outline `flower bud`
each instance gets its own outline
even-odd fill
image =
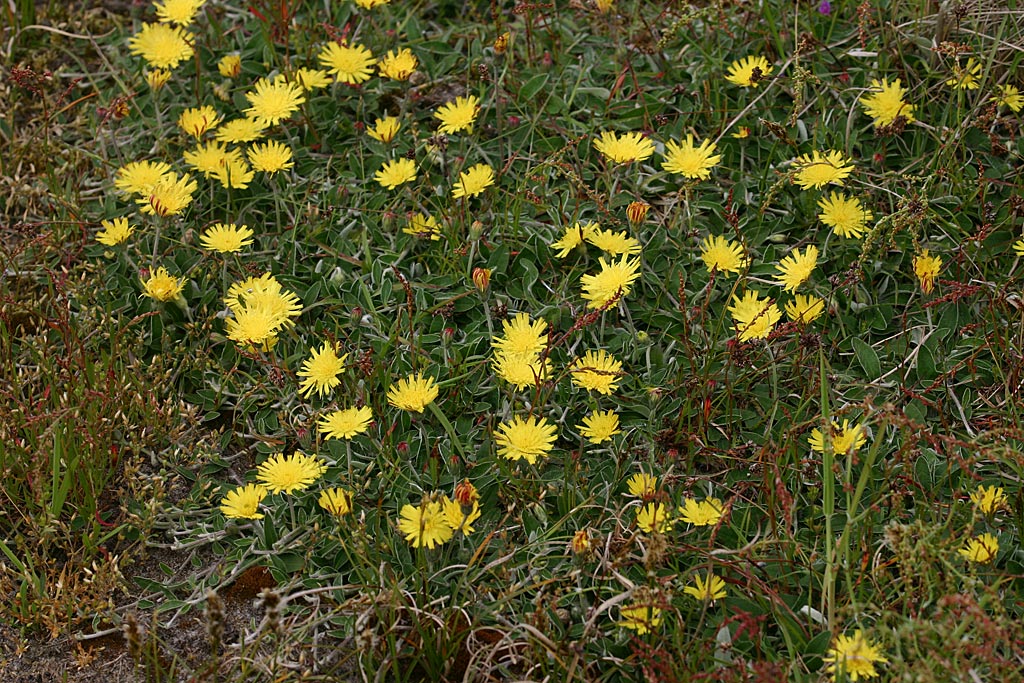
[[[471,275],[474,286],[482,293],[488,289],[490,281],[491,269],[476,267],[473,270]]]
[[[581,529],[576,532],[573,537],[571,543],[571,548],[574,553],[578,555],[587,552],[591,546],[591,542],[587,529]]]
[[[627,216],[631,224],[638,225],[644,221],[650,208],[650,205],[641,201],[634,201],[629,204],[627,208]]]
[[[510,32],[505,32],[495,39],[493,46],[495,53],[502,54],[507,51],[510,40]]]
[[[475,219],[470,226],[469,237],[470,240],[473,241],[479,240],[482,235],[484,231],[484,227],[483,223]]]
[[[454,492],[455,501],[462,506],[470,507],[479,500],[479,494],[476,488],[468,479],[464,479],[463,481],[456,485]]]

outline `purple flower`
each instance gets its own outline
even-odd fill
[[[831,11],[831,3],[827,0],[821,0],[821,1],[818,7],[818,12],[823,15],[830,15]]]

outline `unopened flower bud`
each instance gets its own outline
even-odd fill
[[[454,492],[454,499],[462,506],[467,507],[471,507],[475,502],[479,500],[479,493],[475,487],[468,479],[464,479],[463,481],[456,485]]]
[[[650,205],[641,201],[634,201],[629,204],[627,208],[627,216],[631,224],[638,225],[644,221],[650,208]]]
[[[483,233],[484,229],[483,223],[477,220],[474,220],[470,227],[469,236],[470,240],[473,241],[479,240]]]
[[[571,543],[571,548],[574,553],[578,555],[586,552],[591,548],[591,543],[587,529],[581,529],[576,532],[573,537]]]
[[[505,32],[496,38],[493,45],[494,49],[497,54],[502,54],[507,51],[510,40],[510,32]]]
[[[472,272],[472,280],[474,285],[481,293],[487,290],[490,282],[491,270],[486,268],[475,267]]]

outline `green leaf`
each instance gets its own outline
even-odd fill
[[[877,354],[871,346],[858,337],[853,337],[851,341],[853,349],[859,363],[864,370],[867,379],[872,380],[877,379],[881,374],[881,365]]]
[[[546,72],[537,75],[533,77],[520,88],[519,94],[520,100],[531,101],[541,90],[546,84],[550,75]]]

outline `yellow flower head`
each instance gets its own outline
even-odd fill
[[[767,338],[774,328],[775,324],[781,319],[782,313],[770,298],[760,299],[759,291],[749,290],[743,294],[742,299],[734,295],[733,300],[734,304],[728,310],[733,318],[737,334],[740,341],[748,341],[754,339]]]
[[[267,494],[267,489],[261,485],[251,483],[231,490],[225,495],[219,507],[224,516],[229,518],[262,519],[264,515],[258,512],[258,507]]]
[[[401,127],[400,120],[396,117],[386,116],[383,118],[378,118],[372,127],[367,128],[367,134],[371,137],[386,144],[392,141]]]
[[[272,175],[276,172],[293,168],[292,151],[288,146],[276,141],[269,141],[263,144],[254,144],[248,149],[247,154],[249,161],[254,169]]]
[[[156,69],[146,72],[146,81],[152,91],[156,92],[163,88],[164,86],[169,80],[171,76],[171,72],[163,69]]]
[[[497,350],[492,363],[496,373],[500,378],[509,383],[519,390],[529,387],[534,387],[549,378],[551,370],[551,360],[546,358],[542,364],[539,353],[522,353],[506,352]]]
[[[375,173],[375,180],[386,189],[394,189],[400,185],[408,182],[412,182],[416,180],[417,172],[415,161],[404,157],[394,160],[385,162],[381,169]]]
[[[480,100],[475,96],[471,95],[466,97],[457,97],[455,101],[444,104],[434,113],[434,117],[440,121],[438,131],[445,134],[452,134],[464,130],[468,133],[472,133],[472,128],[480,109]]]
[[[479,507],[479,503],[475,501],[468,505],[461,504],[457,501],[450,499],[446,496],[442,498],[441,502],[446,522],[453,531],[457,531],[467,536],[475,531],[472,525],[482,514]]]
[[[216,141],[209,141],[197,146],[196,150],[188,150],[183,153],[184,162],[207,177],[214,176],[222,172],[224,167],[241,161],[241,152],[236,149],[226,149],[224,144]]]
[[[834,681],[844,680],[843,677],[854,682],[862,678],[873,678],[879,675],[874,666],[877,663],[887,663],[888,661],[881,653],[881,649],[863,636],[861,631],[857,629],[852,636],[839,635],[823,659],[827,664],[826,671],[832,674]]]
[[[598,230],[599,226],[596,222],[592,222],[584,223],[578,222],[571,227],[566,227],[562,236],[558,241],[554,242],[549,246],[560,251],[555,255],[559,258],[565,258],[574,249],[585,242]]]
[[[640,253],[642,249],[640,244],[635,238],[631,237],[625,232],[595,229],[585,239],[590,243],[613,257],[625,254],[635,254]]]
[[[257,467],[257,480],[272,493],[289,493],[307,488],[320,478],[328,466],[313,456],[307,456],[299,450],[289,456],[279,453],[272,455]]]
[[[315,89],[324,88],[330,85],[332,81],[326,71],[306,68],[300,68],[293,74],[293,81],[299,85],[304,91],[308,92]]]
[[[251,307],[245,307],[233,312],[233,317],[226,320],[226,332],[229,339],[244,347],[255,345],[271,346],[276,338],[276,332],[281,326],[281,319],[274,311],[262,306],[255,306]]]
[[[161,216],[177,215],[190,205],[198,183],[187,174],[182,175],[180,179],[175,172],[169,172],[160,178],[150,189],[147,197],[136,200],[141,207],[140,212],[148,214],[155,214]]]
[[[793,181],[803,189],[821,188],[828,184],[842,185],[844,179],[848,177],[854,168],[841,152],[832,150],[823,154],[816,150],[810,155],[803,155],[797,158],[794,163],[796,170]]]
[[[872,80],[871,87],[872,92],[860,98],[860,102],[864,108],[866,113],[873,118],[874,127],[887,126],[893,123],[900,116],[908,122],[914,121],[914,114],[915,106],[905,102],[904,98],[908,92],[901,85],[900,79],[896,79],[891,85],[886,78],[881,81]]]
[[[428,238],[433,241],[439,240],[441,236],[440,226],[437,221],[433,216],[422,214],[415,214],[410,218],[409,223],[403,230],[403,233],[413,235],[420,238]]]
[[[701,242],[701,258],[705,264],[708,272],[738,273],[748,266],[750,260],[745,255],[742,245],[733,242],[722,236],[709,236]]]
[[[253,231],[245,225],[239,226],[232,224],[217,223],[206,230],[201,237],[201,242],[204,248],[221,253],[239,252],[242,248],[252,244]]]
[[[811,323],[824,313],[824,300],[814,295],[810,295],[796,294],[792,300],[786,303],[784,309],[788,318],[794,322],[805,324]]]
[[[432,377],[423,377],[422,373],[417,373],[397,382],[388,390],[387,399],[389,404],[399,409],[414,412],[422,413],[427,405],[433,402],[438,395],[439,389]]]
[[[404,48],[397,52],[389,51],[378,63],[378,69],[381,76],[393,80],[404,81],[408,79],[416,69],[418,65],[417,59],[408,48]]]
[[[773,70],[772,65],[762,56],[748,56],[734,62],[730,66],[725,80],[742,87],[757,87]]]
[[[569,547],[575,555],[581,555],[589,551],[592,546],[592,541],[589,533],[587,529],[579,529],[574,534],[570,542]]]
[[[266,311],[273,317],[275,328],[295,324],[291,319],[301,314],[302,304],[294,292],[283,290],[279,282],[269,272],[257,278],[251,277],[231,285],[225,298],[225,304],[236,314],[246,309],[261,309]]]
[[[194,35],[179,27],[173,27],[166,24],[154,24],[144,23],[140,31],[129,40],[129,51],[133,54],[141,56],[151,67],[162,69],[174,69],[180,62],[190,59],[194,53],[193,45]]]
[[[995,98],[998,105],[1007,107],[1014,113],[1019,113],[1024,106],[1024,96],[1018,88],[1010,83],[1005,85],[997,86]]]
[[[150,273],[148,279],[142,280],[143,292],[148,297],[164,302],[175,300],[183,291],[185,280],[171,276],[167,269],[161,266]]]
[[[211,175],[227,188],[245,189],[255,176],[255,172],[247,162],[238,154],[229,153],[222,164]]]
[[[398,523],[399,530],[414,548],[424,547],[431,549],[447,542],[452,538],[453,532],[440,502],[431,501],[424,499],[418,507],[407,503],[400,512],[400,519]]]
[[[684,587],[684,592],[699,600],[706,602],[717,600],[725,597],[727,593],[725,580],[709,572],[704,578],[698,575],[694,577],[694,585]]]
[[[241,59],[239,54],[227,54],[218,61],[218,70],[221,75],[226,78],[234,78],[241,74]]]
[[[254,86],[254,90],[246,93],[245,95],[251,106],[243,111],[246,115],[262,126],[273,126],[290,117],[306,99],[301,86],[288,82],[284,76],[280,75],[272,81],[265,78],[258,80]]]
[[[644,499],[650,499],[657,493],[657,479],[653,476],[643,472],[632,475],[627,481],[628,491],[630,495]]]
[[[662,168],[668,172],[681,175],[686,178],[707,180],[710,176],[710,170],[721,161],[721,155],[715,155],[716,145],[711,140],[706,140],[697,147],[694,146],[693,135],[688,133],[686,140],[681,144],[670,140],[666,144],[666,158]]]
[[[199,140],[205,132],[216,127],[219,122],[221,117],[212,106],[206,105],[201,107],[186,109],[180,116],[178,120],[179,127],[187,134]]]
[[[661,503],[649,502],[637,511],[636,516],[637,527],[642,531],[648,533],[666,533],[673,528],[673,524],[670,509],[665,504]]]
[[[842,193],[833,192],[827,198],[823,197],[817,202],[821,212],[817,217],[826,225],[833,228],[840,237],[849,238],[860,238],[866,231],[866,225],[873,217],[871,212],[863,208],[859,199],[855,197],[848,197]]]
[[[131,162],[118,169],[115,175],[114,184],[116,189],[125,194],[135,194],[143,196],[147,196],[158,181],[171,172],[171,166],[164,162],[138,161],[140,162]]]
[[[535,464],[538,458],[548,457],[556,438],[556,427],[545,418],[539,418],[533,415],[526,419],[516,416],[509,422],[503,422],[499,427],[495,436],[495,441],[500,456],[510,460],[524,459],[531,465]]]
[[[495,178],[494,171],[489,165],[480,163],[475,165],[468,170],[460,173],[460,178],[455,184],[452,194],[453,198],[468,197],[476,196],[480,194],[487,188],[494,184]]]
[[[355,4],[361,8],[366,9],[371,9],[375,7],[384,5],[389,3],[391,0],[354,0]]]
[[[205,2],[205,0],[163,0],[160,2],[156,2],[155,5],[158,21],[162,23],[169,23],[184,27],[191,23],[194,19],[199,10]]]
[[[712,526],[718,523],[724,514],[724,507],[721,500],[716,498],[709,498],[699,502],[691,498],[685,498],[683,504],[678,511],[681,519],[686,522],[695,526]]]
[[[348,354],[338,355],[334,344],[325,341],[319,351],[315,348],[310,349],[311,356],[303,362],[302,367],[297,374],[302,380],[299,387],[300,393],[308,398],[315,390],[322,398],[342,382],[338,377],[344,370]]]
[[[359,44],[340,44],[332,41],[322,49],[318,56],[320,63],[340,82],[355,85],[366,81],[371,77],[374,58],[370,50]]]
[[[830,436],[832,449],[835,454],[846,454],[855,452],[867,442],[866,430],[863,425],[850,426],[849,420],[844,420],[841,427],[837,422],[833,421],[831,425]],[[813,429],[809,438],[809,443],[812,450],[821,453],[825,452],[826,444],[825,437],[819,428]]]
[[[97,233],[96,240],[102,244],[109,246],[114,246],[125,242],[135,230],[135,226],[130,226],[126,217],[120,217],[112,220],[105,220],[101,221],[102,230]]]
[[[231,120],[219,126],[214,136],[217,141],[228,143],[241,143],[250,142],[261,138],[264,133],[264,126],[256,120],[251,118],[240,118]]]
[[[961,66],[958,62],[954,64],[951,77],[946,81],[946,85],[950,86],[955,90],[977,90],[980,86],[980,78],[982,71],[982,65],[976,61],[973,57],[969,57],[965,65]]]
[[[994,560],[998,553],[999,547],[999,543],[997,537],[989,533],[984,533],[969,540],[964,548],[961,549],[957,552],[969,561],[981,564],[985,564]]]
[[[780,279],[774,283],[783,286],[786,291],[794,291],[809,278],[817,263],[818,251],[817,246],[809,245],[802,254],[799,249],[793,250],[790,255],[782,259],[776,267]]]
[[[584,274],[581,278],[582,294],[583,298],[589,301],[587,308],[600,309],[618,297],[625,298],[630,293],[632,283],[641,276],[639,271],[640,263],[639,259],[631,259],[627,256],[622,256],[618,262],[607,263],[603,257],[599,257],[600,272],[595,275]]]
[[[627,163],[645,160],[652,156],[655,150],[653,142],[638,132],[624,133],[620,136],[610,131],[605,131],[593,142],[593,147],[607,159],[614,163]]]
[[[611,440],[612,436],[621,432],[619,425],[619,417],[613,410],[600,411],[595,410],[583,418],[583,424],[576,426],[582,436],[595,445]]]
[[[622,363],[602,349],[596,352],[588,350],[583,358],[577,358],[569,368],[574,385],[606,395],[613,393],[617,388],[617,383],[625,373],[622,372]]]
[[[935,279],[941,269],[942,261],[939,256],[929,256],[929,250],[925,249],[918,255],[914,257],[913,262],[914,271],[919,281],[922,292],[926,293],[930,293],[933,288]]]
[[[351,492],[339,487],[325,489],[322,491],[318,501],[319,506],[332,515],[339,517],[349,514],[353,511]]]
[[[342,410],[336,410],[324,416],[318,424],[319,431],[324,434],[326,439],[349,439],[366,431],[373,417],[370,407],[364,406],[359,408],[354,407]]]
[[[1008,506],[1008,500],[1003,488],[994,486],[980,486],[975,491],[970,494],[970,499],[978,510],[984,514],[991,515],[997,510]]]
[[[527,313],[521,312],[510,321],[502,320],[502,336],[494,338],[491,343],[494,348],[506,353],[533,355],[541,353],[547,347],[547,336],[545,332],[549,324],[543,319],[532,321]]]
[[[633,630],[639,635],[644,635],[660,626],[662,622],[662,610],[654,605],[634,604],[622,607],[620,611],[621,619],[617,624],[622,628]]]

